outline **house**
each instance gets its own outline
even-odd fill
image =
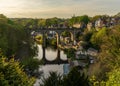
[[[80,28],[81,26],[81,24],[79,23],[73,24],[73,27],[76,28]]]
[[[99,19],[95,21],[95,27],[98,28],[102,28],[103,26],[103,22],[101,18],[99,18]]]
[[[93,57],[89,57],[90,61],[90,65],[91,64],[95,63],[95,59]]]
[[[88,54],[92,56],[96,56],[98,54],[98,50],[97,50],[93,48],[89,48],[87,51]]]
[[[92,29],[93,25],[90,21],[87,25],[87,29],[90,31]]]

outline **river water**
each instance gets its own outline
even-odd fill
[[[46,48],[46,59],[49,60],[55,60],[57,56],[57,49],[53,49],[49,47],[50,48]],[[37,57],[38,59],[42,59],[43,55],[42,57],[43,52],[42,49],[42,45],[37,45],[38,47],[38,56]],[[60,53],[61,57],[62,60],[66,60],[67,59],[67,55],[63,53],[65,52],[61,51]]]
[[[38,69],[43,70],[43,76],[46,77],[48,76],[50,71],[56,71],[58,73],[63,74],[63,65],[65,64],[59,64],[61,65],[56,64],[54,65],[48,65],[40,66],[40,68]],[[54,50],[51,48],[47,48],[46,51],[46,59],[48,60],[52,60],[56,59],[57,55],[57,50],[58,49]],[[43,55],[42,57],[43,52],[42,49],[42,45],[37,45],[38,47],[38,54],[37,58],[40,59],[42,59]],[[61,51],[60,54],[62,60],[66,60],[67,59],[67,55],[63,53],[65,52]],[[35,84],[34,86],[39,86],[39,84],[40,80],[38,79]]]

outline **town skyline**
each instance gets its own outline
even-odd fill
[[[120,1],[118,0],[63,0],[65,1],[57,0],[51,0],[53,1],[47,0],[0,0],[0,14],[5,14],[7,17],[12,18],[50,18],[54,17],[65,18],[69,18],[74,15],[78,16],[85,15],[91,16],[100,15],[109,15],[111,16],[117,14],[119,11],[120,13],[120,4],[119,6]]]

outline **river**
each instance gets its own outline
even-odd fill
[[[50,48],[46,48],[46,59],[48,60],[52,60],[56,59],[57,55],[57,49],[53,49],[49,47]],[[38,47],[38,54],[37,58],[40,59],[42,59],[43,55],[42,57],[43,53],[42,48],[42,45],[37,45]],[[66,60],[67,59],[67,55],[63,53],[65,52],[61,51],[60,53],[61,57],[61,59]]]
[[[47,77],[50,71],[55,71],[61,74],[63,74],[63,65],[65,64],[59,64],[61,65],[56,64],[54,65],[45,65],[40,67],[40,68],[38,69],[43,70],[43,76],[46,77]],[[56,59],[57,55],[57,49],[55,50],[54,48],[54,50],[51,48],[46,48],[46,59],[48,60],[52,60]],[[38,47],[38,54],[37,58],[40,59],[42,59],[43,55],[42,57],[43,52],[42,49],[42,45],[37,45]],[[61,51],[60,54],[62,60],[66,60],[67,59],[67,55],[63,53],[65,52]],[[38,79],[35,84],[34,86],[39,86],[39,84],[40,80]]]

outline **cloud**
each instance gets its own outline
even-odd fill
[[[12,17],[52,17],[56,16],[61,17],[70,17],[74,14],[79,15],[87,14],[91,16],[98,14],[115,14],[120,11],[120,4],[119,6],[120,0],[0,0],[0,12],[7,15],[7,16]]]

